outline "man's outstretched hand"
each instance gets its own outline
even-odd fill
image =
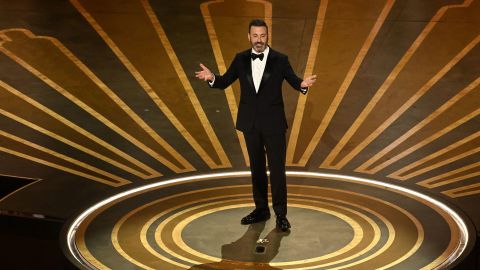
[[[201,63],[200,62],[200,67],[203,69],[200,71],[196,71],[195,73],[197,78],[198,78],[205,81],[212,81],[214,78],[214,76],[212,72],[205,66]]]
[[[315,75],[311,75],[313,76],[310,76],[306,78],[302,82],[300,86],[302,87],[300,88],[307,88],[311,86],[315,83],[317,76]]]

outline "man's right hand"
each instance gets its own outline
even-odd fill
[[[195,73],[197,78],[198,78],[205,81],[212,81],[214,78],[214,74],[205,66],[201,63],[200,62],[200,67],[203,69],[200,71],[196,71]]]

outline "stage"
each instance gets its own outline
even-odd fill
[[[354,177],[330,174],[293,171],[287,173],[289,180],[289,215],[293,228],[287,232],[280,231],[272,220],[248,225],[240,225],[239,219],[255,207],[252,203],[249,172],[235,172],[193,176],[168,180],[125,191],[96,204],[82,213],[70,223],[66,234],[68,249],[81,266],[92,269],[333,269],[446,269],[455,266],[471,252],[475,242],[475,230],[466,218],[444,203],[419,192],[390,184]]]

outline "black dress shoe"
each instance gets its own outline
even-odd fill
[[[276,227],[281,230],[281,231],[286,232],[291,228],[291,226],[286,216],[279,215],[276,219]]]
[[[268,211],[255,209],[255,210],[248,215],[242,218],[240,223],[244,225],[251,224],[267,220],[270,218],[270,212]]]

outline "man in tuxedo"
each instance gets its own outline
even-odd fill
[[[285,135],[287,127],[282,94],[282,85],[284,78],[295,89],[305,94],[316,79],[315,75],[302,79],[296,76],[286,56],[274,50],[268,46],[268,27],[263,20],[256,19],[250,22],[249,26],[248,39],[251,44],[251,48],[236,55],[230,66],[224,75],[215,75],[208,68],[200,63],[201,71],[196,72],[196,77],[209,82],[210,87],[224,89],[238,79],[240,82],[241,92],[236,125],[236,129],[242,131],[246,142],[249,157],[252,180],[253,197],[255,204],[255,209],[241,220],[241,224],[250,224],[270,219],[270,213],[268,205],[268,180],[266,172],[266,161],[265,154],[267,155],[270,178],[273,208],[276,215],[276,226],[284,232],[289,230],[291,226],[287,218],[287,194],[285,168],[286,150],[286,140]]]

